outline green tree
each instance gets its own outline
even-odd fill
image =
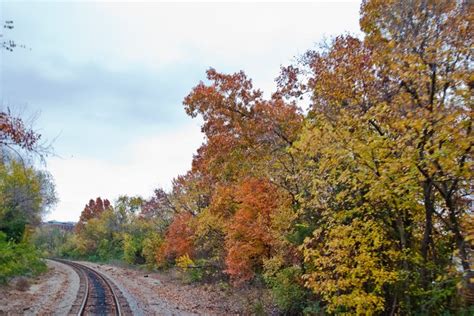
[[[33,227],[38,225],[41,221],[42,216],[56,201],[54,186],[50,177],[46,172],[38,171],[19,162],[12,160],[0,164],[0,231],[4,232],[9,240],[20,241],[27,226]]]

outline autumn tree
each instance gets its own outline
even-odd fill
[[[303,116],[294,102],[285,102],[283,98],[276,94],[269,100],[263,99],[261,91],[253,88],[252,81],[242,72],[227,75],[219,73],[213,69],[209,69],[206,74],[210,84],[199,83],[184,100],[185,109],[190,116],[194,117],[200,115],[204,121],[202,130],[206,137],[206,141],[199,149],[193,160],[192,168],[186,175],[178,177],[173,184],[172,199],[178,213],[187,213],[193,217],[194,236],[192,245],[194,255],[207,258],[209,265],[225,268],[224,258],[229,249],[224,249],[224,241],[237,240],[229,237],[234,231],[229,222],[234,221],[239,208],[237,198],[233,191],[242,185],[242,178],[258,178],[272,186],[277,190],[282,189],[294,202],[298,189],[294,158],[288,149],[296,139],[303,122]],[[261,269],[263,259],[268,254],[257,250],[255,257],[256,264],[248,264],[250,270]],[[242,280],[248,280],[248,275],[254,276],[251,270]],[[228,270],[235,276],[237,271],[233,268]],[[270,224],[266,223],[261,229],[268,229]]]
[[[90,199],[89,203],[85,205],[78,222],[76,225],[75,230],[79,233],[88,222],[90,220],[94,218],[98,218],[104,211],[111,208],[111,205],[108,199],[102,200],[99,196],[96,200]]]
[[[361,25],[367,36],[363,41],[346,35],[336,38],[325,50],[308,52],[303,59],[309,73],[307,81],[294,85],[291,80],[282,81],[288,95],[311,93],[312,103],[306,128],[294,150],[307,156],[300,178],[304,189],[300,197],[305,211],[323,231],[316,229],[312,237],[306,240],[303,248],[306,264],[314,267],[307,272],[307,285],[325,298],[331,311],[402,311],[413,310],[430,311],[449,308],[444,297],[453,295],[457,278],[452,258],[458,257],[466,276],[469,272],[469,257],[464,235],[459,224],[469,210],[463,198],[469,191],[470,166],[472,142],[470,104],[470,56],[467,47],[472,46],[471,5],[466,2],[434,1],[412,1],[408,4],[397,1],[367,1],[363,4]],[[337,253],[359,238],[354,234],[346,235],[340,232],[351,232],[360,225],[360,220],[373,224],[367,234],[374,234],[370,240],[360,240],[345,250],[362,254],[373,247],[373,241],[380,239],[380,248],[367,255],[374,261],[338,262]],[[379,286],[374,286],[374,280],[360,279],[349,288],[352,278],[367,278],[369,273],[355,273],[365,265],[381,273],[390,273]],[[328,266],[328,272],[320,273],[321,266],[337,262],[338,269],[346,269],[344,273],[330,274],[334,267]],[[304,72],[292,67],[290,79]],[[423,297],[437,297],[426,302]]]
[[[193,256],[194,249],[193,242],[193,236],[194,230],[192,224],[192,215],[188,213],[183,213],[174,217],[173,221],[168,228],[166,234],[164,243],[157,252],[156,257],[157,262],[164,263],[168,260],[171,261],[181,256],[186,255]]]
[[[212,82],[208,86],[202,83],[196,86],[184,101],[185,108],[188,114],[193,117],[201,115],[204,121],[202,132],[206,135],[207,141],[198,151],[193,162],[193,169],[209,177],[214,181],[236,181],[237,177],[242,174],[247,175],[263,173],[273,167],[277,169],[284,166],[291,169],[291,157],[284,149],[293,143],[301,127],[302,117],[297,106],[293,103],[287,104],[279,97],[275,95],[271,100],[264,100],[261,91],[253,88],[252,81],[242,72],[229,75],[221,74],[211,68],[207,73],[207,78]],[[289,186],[282,179],[280,185]]]
[[[8,240],[20,241],[27,227],[35,227],[39,225],[42,217],[56,201],[55,187],[50,176],[47,172],[35,170],[33,167],[23,165],[22,163],[14,160],[0,164],[0,231],[4,232]]]
[[[425,217],[425,232],[422,245],[422,254],[425,260],[433,244],[432,235],[435,216],[453,235],[464,272],[469,272],[469,260],[460,226],[459,219],[467,209],[462,199],[470,190],[471,161],[473,141],[472,136],[472,67],[473,21],[472,16],[474,7],[470,1],[413,1],[408,7],[396,2],[391,3],[389,7],[377,1],[364,2],[361,26],[367,34],[367,43],[374,46],[377,63],[384,66],[400,89],[390,103],[398,106],[394,113],[401,122],[389,124],[396,134],[406,133],[405,140],[413,163],[420,174],[424,193]],[[415,16],[407,19],[411,12]],[[380,14],[387,17],[381,19]]]
[[[277,208],[285,204],[279,195],[278,188],[265,179],[245,178],[236,188],[235,198],[237,205],[237,209],[228,226],[228,232],[226,238],[226,243],[227,253],[226,257],[227,273],[232,277],[235,282],[240,283],[251,279],[256,271],[262,271],[264,260],[270,258],[273,254],[274,237],[271,232],[272,218],[275,213]]]

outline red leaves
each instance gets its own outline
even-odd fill
[[[27,128],[24,123],[20,118],[11,117],[10,113],[0,112],[0,145],[16,145],[24,149],[31,151],[37,143],[41,136],[32,130]]]
[[[76,225],[76,231],[78,232],[83,228],[86,223],[87,225],[87,221],[93,218],[98,218],[100,214],[111,207],[110,203],[108,199],[103,200],[99,197],[94,201],[92,198],[89,202],[85,207],[81,214],[79,221]]]

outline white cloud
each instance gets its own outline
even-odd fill
[[[20,102],[40,107],[45,134],[56,135],[62,130],[62,135],[55,150],[69,159],[51,158],[48,163],[48,168],[54,176],[61,201],[48,217],[60,220],[76,220],[87,200],[98,196],[114,199],[121,194],[148,196],[156,186],[169,187],[172,178],[189,169],[193,154],[203,140],[195,121],[187,126],[188,118],[174,110],[188,91],[177,97],[185,89],[190,89],[189,78],[205,78],[204,70],[211,66],[224,73],[244,70],[258,88],[262,88],[268,94],[274,87],[274,79],[278,74],[280,65],[290,63],[293,58],[311,48],[325,36],[334,36],[345,32],[358,33],[359,0],[349,2],[319,1],[315,3],[187,3],[88,2],[4,2],[2,8],[4,16],[15,21],[15,28],[10,35],[18,42],[27,44],[32,50],[19,50],[9,57],[18,63],[10,63],[15,70],[27,60],[39,68],[42,76],[34,77],[31,71],[9,80],[16,84]],[[150,135],[150,130],[156,131],[164,121],[181,122],[163,133]],[[150,75],[138,75],[136,69],[145,69]],[[83,65],[91,65],[81,74],[80,70]],[[127,136],[122,147],[120,138]],[[95,71],[94,65],[100,65],[99,72]],[[74,81],[78,76],[86,80]],[[105,73],[112,76],[98,76]]]
[[[106,157],[99,159],[86,157],[65,159],[55,157],[48,160],[48,168],[54,177],[60,201],[56,207],[56,210],[48,215],[48,219],[65,220],[77,220],[85,204],[92,198],[100,197],[112,200],[123,194],[149,196],[156,187],[170,188],[172,179],[178,175],[183,174],[190,169],[193,154],[203,141],[203,137],[198,126],[195,124],[174,130],[161,133],[155,136],[142,138],[124,147],[121,157]]]
[[[145,3],[102,3],[93,7],[91,20],[101,17],[107,22],[100,25],[94,24],[85,27],[95,34],[95,47],[103,49],[106,54],[112,52],[111,48],[120,48],[120,57],[130,62],[145,63],[153,67],[190,60],[216,64],[226,63],[236,65],[246,69],[250,65],[257,66],[270,61],[277,64],[287,62],[293,55],[304,52],[323,36],[358,31],[358,3],[319,2],[321,3]],[[104,63],[118,62],[115,66],[124,65],[123,60],[115,60],[104,54]]]

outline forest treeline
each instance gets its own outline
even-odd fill
[[[61,239],[61,246],[55,250],[61,255],[99,260],[123,259],[130,263],[160,267],[179,266],[194,281],[228,280],[236,286],[262,282],[271,290],[282,313],[331,314],[423,314],[470,313],[474,299],[473,251],[474,230],[472,180],[473,156],[472,112],[474,83],[473,68],[473,5],[471,1],[367,0],[362,3],[360,21],[363,36],[340,35],[316,49],[307,51],[292,65],[282,68],[277,80],[278,88],[267,99],[244,73],[222,74],[213,69],[207,70],[207,80],[196,85],[183,101],[187,115],[202,118],[205,141],[194,156],[191,170],[175,179],[170,193],[158,188],[150,199],[122,196],[113,205],[107,200],[91,200],[84,210],[73,235]]]

